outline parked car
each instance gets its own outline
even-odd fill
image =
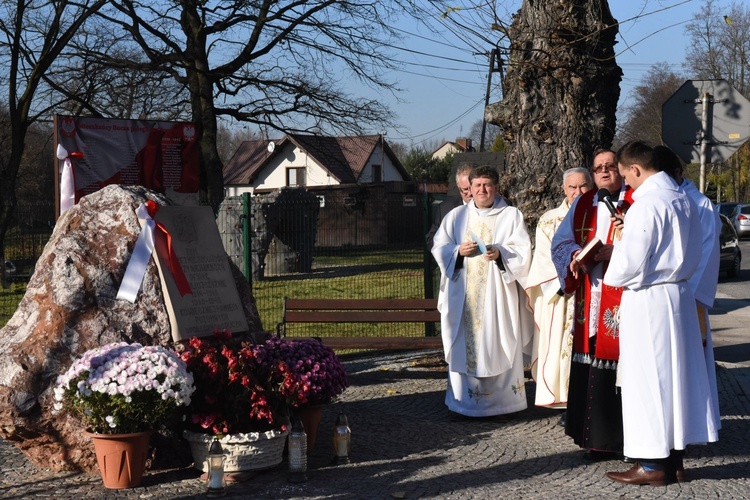
[[[731,217],[732,212],[739,203],[731,202],[722,202],[715,205],[720,214],[727,217]]]
[[[728,217],[719,215],[722,223],[720,235],[720,272],[725,272],[728,277],[735,277],[739,275],[742,257],[739,245],[739,239],[733,226]]]
[[[741,238],[750,234],[750,204],[737,204],[729,217],[736,231],[739,238]]]

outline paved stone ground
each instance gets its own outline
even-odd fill
[[[479,419],[464,418],[448,412],[443,402],[447,375],[436,351],[423,351],[345,359],[352,385],[339,402],[325,409],[316,447],[309,460],[309,480],[301,485],[288,483],[285,463],[256,475],[247,482],[231,484],[226,493],[228,498],[407,498],[481,499],[486,498],[560,499],[609,498],[750,498],[750,406],[746,367],[720,363],[717,370],[723,427],[717,444],[689,447],[685,464],[692,481],[660,487],[619,485],[605,477],[606,472],[630,467],[617,460],[590,463],[557,424],[560,412],[532,407],[534,383],[527,381],[525,387],[530,409],[512,415]],[[97,498],[182,499],[203,497],[204,486],[194,469],[148,471],[140,487],[121,491],[104,489],[99,475],[56,472],[34,468],[12,444],[0,440],[0,498]],[[332,427],[339,409],[347,413],[352,431],[351,464],[332,466]]]

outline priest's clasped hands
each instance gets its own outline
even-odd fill
[[[459,255],[466,257],[473,256],[479,252],[479,247],[477,243],[473,241],[464,241],[459,247]],[[500,253],[499,249],[492,246],[487,246],[487,252],[483,256],[486,260],[491,261],[495,261],[500,257]]]

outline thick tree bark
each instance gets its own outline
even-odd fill
[[[217,149],[217,121],[214,106],[214,82],[210,72],[203,21],[194,2],[185,2],[182,12],[181,22],[184,32],[189,35],[186,41],[186,58],[194,67],[186,73],[191,99],[191,107],[194,121],[197,127],[197,138],[200,145],[201,163],[201,177],[200,181],[202,202],[208,203],[216,214],[224,197],[223,174],[223,165]]]
[[[566,0],[547,2],[525,0],[520,10],[515,16],[508,33],[511,43],[508,71],[504,83],[503,102],[489,105],[485,112],[486,121],[500,126],[508,146],[506,154],[506,169],[501,182],[502,194],[521,210],[532,229],[543,212],[558,205],[562,198],[562,172],[571,167],[590,167],[593,151],[599,147],[610,147],[615,131],[615,115],[622,72],[615,62],[614,44],[618,28],[605,0]]]

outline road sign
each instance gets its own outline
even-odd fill
[[[727,159],[750,138],[750,102],[725,80],[687,80],[662,106],[662,138],[667,145],[687,163],[701,163],[701,142],[705,140],[707,147],[705,162],[720,163]],[[705,116],[705,132],[702,125]]]

